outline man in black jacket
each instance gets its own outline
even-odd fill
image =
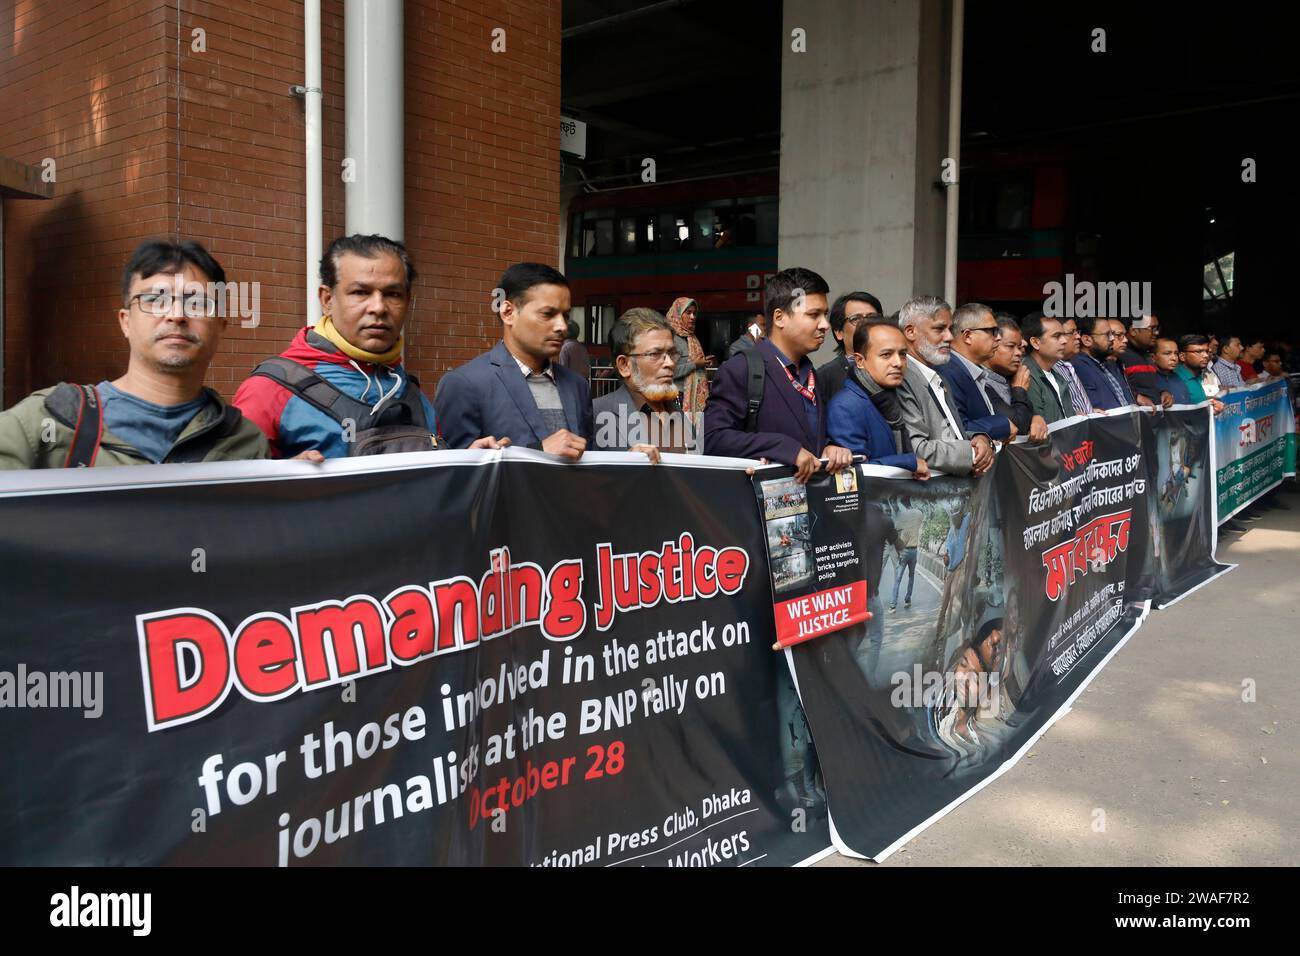
[[[1009,313],[996,313],[995,318],[1001,330],[1000,338],[993,354],[984,364],[988,371],[985,390],[996,414],[1007,416],[1016,427],[1017,434],[1026,434],[1035,442],[1044,440],[1047,436],[1047,423],[1043,417],[1034,413],[1028,393],[1030,371],[1024,364],[1024,341],[1018,322]]]

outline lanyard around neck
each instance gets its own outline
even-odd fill
[[[810,370],[808,385],[806,386],[800,383],[794,376],[789,367],[783,364],[782,367],[794,388],[805,398],[815,405],[817,402],[815,391],[816,386],[815,371]]]

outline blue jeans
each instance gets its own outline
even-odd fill
[[[905,548],[897,566],[891,603],[891,607],[897,606],[900,587],[905,568],[908,574],[908,585],[906,595],[906,601],[910,603],[912,598],[918,549],[914,547]]]
[[[864,625],[865,631],[855,653],[855,661],[869,684],[874,685],[874,676],[882,646],[884,631],[884,604],[882,598],[878,592],[867,601],[867,608],[872,616]]]

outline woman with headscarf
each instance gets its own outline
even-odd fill
[[[678,388],[682,411],[687,414],[697,414],[703,412],[709,389],[705,370],[714,364],[713,356],[706,356],[695,333],[695,323],[698,309],[695,300],[688,297],[678,297],[665,315],[674,333],[674,344],[679,353],[679,358],[674,371],[674,381]]]

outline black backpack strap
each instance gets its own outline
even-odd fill
[[[93,467],[103,434],[103,414],[102,403],[94,386],[60,383],[45,399],[45,409],[63,424],[73,428],[73,435],[64,467]]]
[[[341,424],[350,419],[359,430],[370,420],[371,408],[347,395],[302,364],[281,356],[266,360],[253,370],[252,375],[270,378]]]
[[[747,385],[747,412],[745,426],[745,431],[752,433],[757,431],[757,420],[763,397],[765,374],[763,355],[756,346],[744,351],[748,368]]]

